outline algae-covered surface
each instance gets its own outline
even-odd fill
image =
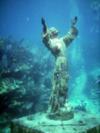
[[[11,125],[11,130],[12,132],[10,133],[20,133],[18,132],[23,131],[25,133],[79,133],[88,132],[94,129],[95,132],[93,133],[99,133],[100,129],[100,115],[96,115],[85,113],[80,112],[80,113],[75,114],[73,119],[65,121],[57,120],[52,120],[48,119],[45,113],[37,113],[36,115],[32,115],[25,117],[23,117],[19,119],[14,120]]]
[[[76,0],[78,1],[72,0],[31,0],[0,0],[0,133],[31,133],[30,129],[37,131],[49,133],[74,133],[81,132],[86,130],[93,133],[96,131],[100,132],[98,125],[100,125],[100,58],[100,0]],[[65,68],[67,65],[59,65],[65,70],[63,75],[60,73],[56,73],[56,78],[58,83],[54,82],[54,86],[63,91],[59,91],[61,96],[56,104],[56,97],[54,107],[60,107],[57,105],[64,103],[69,106],[68,110],[71,109],[74,114],[74,118],[70,120],[66,121],[56,120],[49,120],[43,112],[46,112],[50,104],[49,99],[52,93],[53,83],[52,85],[53,74],[55,66],[59,61],[55,62],[55,58],[50,50],[46,46],[42,41],[43,36],[41,32],[43,33],[43,23],[45,22],[44,26],[47,26],[47,30],[54,26],[58,31],[58,36],[62,38],[65,34],[66,37],[68,31],[72,26],[72,24],[77,27],[78,31],[78,35],[74,41],[65,49],[65,59],[68,63],[67,72]],[[54,48],[54,52],[60,53],[57,49],[63,47],[58,41],[54,41],[57,43],[57,48],[53,44]],[[62,76],[66,74],[68,71],[68,80],[62,80]],[[77,23],[72,19],[77,17]],[[63,59],[61,59],[61,64],[63,63]],[[12,128],[10,132],[10,130],[10,123]],[[60,87],[64,85],[64,89]],[[66,89],[67,93],[63,93]],[[62,93],[64,97],[64,99],[62,98]],[[45,20],[44,22],[40,20]]]

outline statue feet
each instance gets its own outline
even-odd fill
[[[68,106],[64,105],[66,106],[60,108],[60,109],[55,112],[49,111],[47,112],[47,116],[49,119],[60,120],[69,120],[73,118],[74,116],[74,112],[72,108],[73,107],[66,105]]]

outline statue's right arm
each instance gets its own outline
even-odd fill
[[[43,39],[43,42],[47,48],[51,47],[49,45],[49,41],[50,37],[48,29],[44,18],[42,16],[41,23],[43,27],[43,37],[42,35]]]

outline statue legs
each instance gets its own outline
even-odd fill
[[[67,66],[66,57],[57,57],[55,66],[55,70],[54,71],[52,85],[53,85],[52,88],[52,92],[50,97],[49,110],[49,116],[57,119],[62,118],[63,119],[62,117],[66,117],[63,115],[66,114],[66,110],[68,115],[68,110],[66,106],[65,108],[66,98],[67,100],[68,84],[68,79],[69,77],[67,72],[68,70],[67,71]],[[58,117],[59,115],[59,118]]]

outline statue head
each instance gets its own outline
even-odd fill
[[[59,32],[58,31],[55,27],[51,27],[49,30],[50,34],[50,38],[56,38],[57,37]]]

